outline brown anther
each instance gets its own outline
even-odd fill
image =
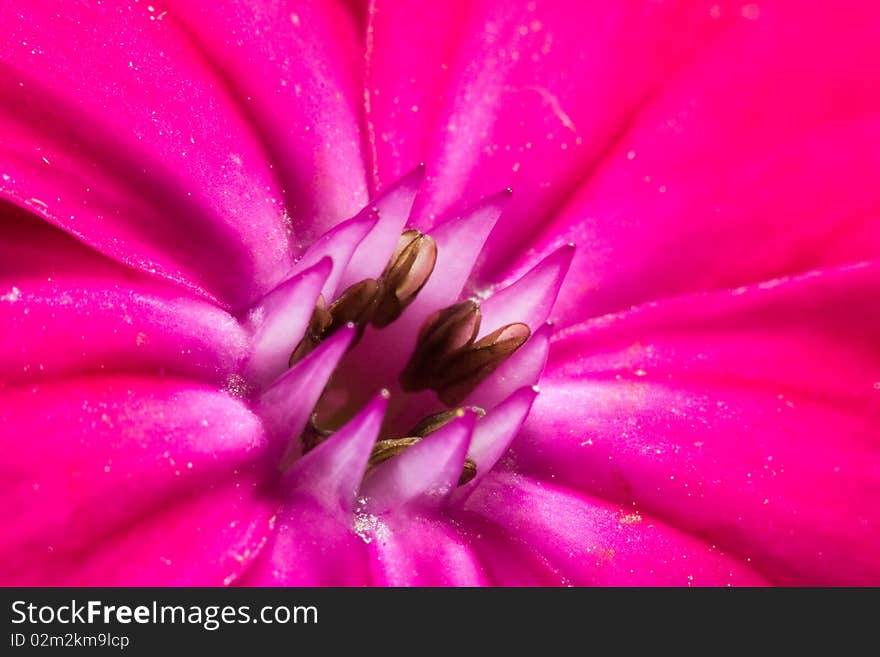
[[[323,296],[319,296],[305,335],[292,354],[288,364],[292,366],[311,352],[325,339],[350,322],[358,326],[358,331],[349,349],[353,348],[361,336],[375,309],[380,288],[379,282],[373,279],[366,279],[348,287],[327,309]]]
[[[328,327],[324,337],[328,336],[336,330],[350,322],[358,326],[361,332],[369,321],[375,310],[378,295],[380,291],[380,283],[373,279],[365,279],[347,288],[328,309],[333,321]]]
[[[475,478],[477,474],[477,470],[476,463],[469,458],[466,458],[461,475],[458,482],[458,486],[463,486]]]
[[[418,436],[393,439],[388,439],[377,441],[373,448],[368,463],[370,468],[374,467],[395,456],[401,453],[411,446],[419,442],[422,438]]]
[[[396,245],[382,274],[383,277],[388,274],[403,253],[403,251],[413,243],[417,239],[422,236],[421,230],[413,229],[408,229],[401,234]]]
[[[513,323],[502,327],[475,342],[480,327],[481,317],[478,304],[471,300],[466,300],[435,313],[427,318],[418,335],[415,351],[399,377],[403,391],[412,392],[427,389],[434,389],[442,401],[451,406],[458,405],[476,386],[493,372],[529,338],[531,331],[525,323]]]
[[[381,440],[376,443],[369,458],[368,467],[371,469],[390,459],[400,454],[413,445],[423,439],[419,436],[414,436],[395,439],[391,439]],[[458,482],[458,486],[464,485],[473,479],[477,475],[477,470],[475,462],[469,458],[466,458],[461,475]]]
[[[302,454],[306,454],[323,442],[329,437],[333,435],[332,431],[321,428],[317,423],[317,412],[313,412],[301,436]]]
[[[478,304],[470,299],[436,312],[427,318],[418,335],[415,351],[399,377],[403,391],[412,392],[436,387],[438,377],[442,374],[445,364],[452,355],[473,342],[479,331],[481,317]]]
[[[325,335],[325,332],[332,323],[332,316],[326,308],[326,304],[323,295],[319,295],[307,328],[306,333],[291,355],[288,365],[292,366],[307,355],[318,346]]]
[[[463,416],[466,409],[462,408],[449,409],[426,417],[407,432],[407,435],[424,437],[440,429],[454,420]],[[479,417],[483,417],[487,413],[484,409],[474,406],[469,409]]]
[[[372,324],[378,328],[387,326],[397,319],[414,299],[428,281],[436,264],[437,248],[435,241],[429,236],[415,230],[408,230],[402,234],[393,254],[380,279],[382,290],[378,297],[378,302],[376,310],[372,317]]]
[[[385,270],[378,279],[366,279],[350,286],[327,308],[323,295],[319,296],[306,333],[291,355],[288,365],[292,366],[311,352],[324,340],[349,322],[356,324],[358,330],[350,348],[356,346],[369,322],[378,328],[385,327],[398,318],[427,282],[435,266],[437,254],[436,244],[432,238],[415,230],[408,230],[402,234]]]
[[[439,373],[435,388],[441,400],[448,405],[457,405],[485,379],[491,374],[508,358],[528,340],[531,332],[529,327],[522,323],[513,323],[500,328],[464,349],[460,350],[445,361],[443,369]]]

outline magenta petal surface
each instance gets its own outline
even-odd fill
[[[874,300],[880,287],[880,270],[876,264],[819,273],[728,292],[676,299],[587,323],[568,332],[554,344],[540,394],[526,427],[512,447],[516,469],[649,512],[738,556],[777,583],[874,583],[880,575],[874,555],[880,550],[880,518],[876,501],[880,495],[880,467],[876,458],[880,437],[874,419],[880,409],[879,353],[880,313]]]
[[[299,456],[300,446],[299,438],[334,370],[354,337],[354,330],[349,327],[344,327],[301,361],[278,377],[260,396],[256,407],[277,449],[288,449],[287,457]]]
[[[873,64],[880,58],[880,19],[874,7],[848,1],[843,7],[806,6],[799,1],[748,5],[749,10],[716,3],[719,22],[732,15],[736,19],[720,38],[665,80],[608,145],[601,161],[556,210],[553,217],[529,235],[529,248],[535,255],[521,259],[513,268],[517,273],[560,244],[573,240],[579,247],[557,313],[567,324],[663,297],[747,284],[818,268],[877,258],[880,253],[880,191],[867,181],[880,173],[880,69]],[[495,259],[501,271],[508,263]]]
[[[266,445],[260,421],[240,402],[220,392],[190,382],[119,376],[76,379],[11,388],[0,393],[0,437],[3,454],[0,494],[7,516],[7,529],[0,538],[4,582],[41,583],[220,583],[235,570],[225,559],[231,548],[255,550],[268,531],[269,509],[254,489],[253,469],[259,461]]]
[[[167,509],[159,510],[110,539],[96,542],[81,563],[75,561],[65,565],[60,581],[67,585],[89,586],[225,586],[236,583],[260,552],[275,529],[277,502],[263,493],[262,478],[250,473],[239,472],[233,478],[213,484],[200,494],[185,498]]]
[[[880,19],[872,6],[851,2],[833,9],[784,0],[770,4],[729,2],[636,3],[483,1],[449,2],[428,10],[420,2],[378,2],[371,4],[366,106],[376,179],[384,185],[420,160],[434,164],[414,212],[417,222],[430,226],[452,206],[470,203],[502,186],[512,186],[517,198],[492,235],[481,281],[511,280],[561,244],[573,241],[580,246],[558,315],[572,322],[664,296],[755,282],[785,274],[878,256],[877,186],[864,183],[880,170],[876,59],[880,56]],[[510,269],[511,255],[528,253]]]
[[[248,585],[275,586],[306,585],[365,585],[370,583],[369,569],[364,542],[356,533],[352,514],[356,495],[374,443],[378,435],[387,402],[384,396],[379,396],[333,436],[297,461],[285,477],[282,494],[286,499],[277,524],[277,531],[242,582]]]
[[[870,3],[845,0],[828,7],[799,0],[735,1],[351,0],[8,0],[0,4],[0,506],[6,515],[0,542],[0,585],[870,585],[880,583],[880,186],[880,12]],[[348,297],[364,325],[311,322],[319,294],[329,305],[350,285],[380,276],[404,229],[426,231],[438,244],[436,267],[376,287],[407,307],[390,326]],[[532,331],[519,350],[448,354],[439,329],[420,336],[432,358],[400,376],[428,316],[468,297],[480,303],[480,336],[521,321]],[[445,408],[435,391],[467,383],[498,364],[464,399],[455,420],[424,436],[422,420]],[[370,464],[376,441],[418,434],[422,438],[385,462]],[[309,327],[314,348],[291,367],[288,359]],[[366,299],[389,312],[393,298]],[[472,463],[477,477],[458,485]]]
[[[65,3],[63,12],[52,2],[4,2],[0,21],[5,27],[0,44],[3,83],[0,92],[0,195],[67,230],[104,253],[131,266],[183,284],[193,290],[237,307],[278,282],[292,260],[281,189],[241,102],[228,88],[211,52],[191,38],[175,9],[147,3],[120,6]],[[88,66],[70,65],[85,60]]]
[[[475,428],[467,456],[473,460],[477,468],[477,474],[473,481],[463,487],[461,492],[469,492],[489,473],[505,452],[519,431],[527,417],[538,392],[535,388],[527,387],[517,391],[479,422]]]
[[[354,510],[356,496],[365,472],[372,449],[379,435],[387,405],[386,395],[379,395],[359,413],[333,435],[296,462],[286,477],[285,487],[290,490],[308,493],[325,506],[328,512],[338,514],[349,514]]]
[[[595,165],[661,85],[708,46],[733,22],[746,22],[730,2],[719,21],[704,3],[509,2],[505,0],[453,1],[430,7],[412,0],[372,2],[369,20],[373,46],[368,51],[366,109],[377,180],[385,185],[421,160],[434,164],[424,194],[417,203],[416,216],[428,224],[454,204],[471,203],[501,187],[513,187],[518,200],[505,219],[509,226],[535,227]],[[497,231],[498,245],[522,244],[528,233],[501,228]],[[688,38],[669,38],[669,34],[686,34]]]
[[[558,572],[558,584],[591,585],[665,585],[688,586],[757,585],[767,582],[747,566],[716,548],[649,518],[644,518],[628,509],[516,475],[498,475],[492,474],[468,499],[465,509],[482,515],[506,531],[511,542],[526,545],[547,559]]]
[[[490,583],[479,560],[466,535],[462,535],[446,518],[423,513],[410,515],[405,513],[385,518],[365,515],[358,518],[358,526],[364,537],[371,560],[371,576],[374,584],[385,586],[482,586]]]
[[[360,494],[364,499],[366,511],[373,514],[383,514],[411,505],[430,507],[442,504],[454,490],[460,476],[474,428],[475,418],[474,413],[467,413],[409,448],[399,455],[380,464],[368,473],[361,487]]]
[[[163,372],[192,376],[199,379],[222,383],[235,371],[249,349],[247,335],[235,319],[224,311],[202,300],[180,294],[173,288],[117,278],[64,275],[47,279],[14,279],[16,284],[0,282],[0,387],[9,382],[33,380],[85,372]]]
[[[0,242],[0,280],[38,277],[49,277],[59,274],[87,273],[92,276],[107,276],[130,280],[139,280],[143,277],[136,272],[103,256],[68,234],[27,211],[6,201],[0,201],[0,230],[3,238]]]
[[[371,583],[367,553],[363,541],[353,530],[350,515],[347,522],[336,513],[328,513],[327,508],[307,494],[295,494],[288,498],[275,521],[275,532],[252,565],[237,583],[246,586],[365,586]]]
[[[293,273],[300,273],[316,265],[326,258],[331,258],[332,269],[321,291],[328,303],[336,297],[337,293],[343,291],[338,286],[352,256],[365,238],[376,225],[379,219],[378,211],[370,206],[356,216],[335,226],[314,243],[297,263],[293,269]]]
[[[539,263],[516,282],[494,293],[480,305],[482,320],[478,339],[505,325],[518,322],[526,323],[534,332],[547,321],[571,262],[575,250],[572,245],[562,247]]]
[[[340,291],[367,278],[377,278],[383,271],[396,246],[401,234],[406,227],[415,198],[424,178],[425,167],[420,165],[400,180],[391,185],[376,198],[372,199],[368,207],[378,212],[378,223],[360,243],[349,261],[338,287]]]
[[[263,297],[247,313],[245,324],[250,334],[250,351],[245,370],[251,382],[261,387],[277,378],[288,369],[291,355],[304,335],[315,304],[333,269],[333,261],[327,256],[315,264],[293,275]]]
[[[264,161],[270,162],[279,182],[295,233],[297,253],[342,219],[353,216],[367,201],[366,179],[358,114],[362,95],[358,87],[363,44],[355,8],[344,0],[265,2],[256,3],[245,0],[231,0],[219,4],[213,0],[176,0],[167,15],[184,26],[189,36],[222,73],[224,83],[249,121],[262,144]]]

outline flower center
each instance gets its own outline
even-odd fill
[[[369,463],[371,468],[397,456],[426,436],[465,414],[459,406],[478,385],[488,377],[529,339],[531,332],[529,326],[520,322],[505,324],[478,340],[482,318],[478,300],[468,299],[436,311],[425,319],[418,333],[414,350],[395,381],[405,396],[423,391],[433,391],[444,405],[451,408],[425,417],[402,435],[383,436],[375,445]],[[415,230],[403,232],[382,274],[377,278],[368,278],[350,285],[328,306],[323,296],[319,296],[305,335],[290,356],[289,366],[294,366],[345,325],[355,326],[355,336],[348,349],[353,350],[369,325],[381,330],[395,322],[415,299],[431,277],[437,260],[437,244],[430,236]],[[329,385],[318,403],[305,430],[300,438],[303,454],[333,435],[333,431],[322,426],[322,418],[334,417],[339,420],[340,412],[334,405]],[[458,484],[464,484],[476,477],[476,464],[468,458]],[[473,408],[478,416],[486,415],[482,409]]]

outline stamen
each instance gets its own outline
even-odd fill
[[[448,361],[442,373],[436,389],[441,400],[448,405],[458,405],[472,391],[528,340],[531,332],[527,324],[515,323],[502,327],[486,336],[468,348],[461,350]]]
[[[324,260],[313,275],[318,278],[300,298],[317,299],[302,338],[289,357],[290,368],[260,396],[260,410],[274,438],[296,438],[275,451],[289,483],[316,480],[317,472],[344,472],[344,478],[333,479],[334,494],[327,498],[333,508],[358,492],[369,512],[386,513],[409,503],[439,504],[448,501],[455,485],[462,486],[489,473],[529,411],[534,394],[530,387],[514,409],[492,402],[493,413],[477,433],[474,423],[487,412],[480,408],[459,406],[468,397],[471,403],[489,404],[485,391],[496,386],[494,380],[473,391],[531,338],[531,327],[540,325],[548,315],[571,255],[558,256],[535,269],[532,277],[506,288],[481,307],[478,301],[468,299],[444,308],[461,290],[504,203],[500,196],[487,199],[475,209],[432,230],[433,237],[411,229],[402,233],[382,273],[374,278],[378,263],[406,218],[401,214],[375,231],[377,216],[350,222],[355,228],[336,228],[309,253]],[[450,409],[425,417],[405,433],[386,433],[387,438],[378,439],[390,393],[384,390],[380,406],[373,405],[367,430],[349,418],[365,389],[349,390],[356,353],[340,366],[344,353],[358,342],[369,326],[382,330],[399,318],[422,292],[420,301],[384,341],[372,329],[364,340],[371,345],[366,360],[384,383],[398,371],[400,388],[406,394],[430,389]],[[278,370],[308,316],[308,304],[293,321],[273,324],[276,345],[267,358]],[[394,418],[387,423],[398,428],[418,416],[425,400],[405,394],[390,408]],[[532,356],[532,346],[550,341],[541,330],[526,349],[505,368],[518,368],[520,359],[527,358],[541,371],[547,350]],[[411,357],[400,370],[413,329],[430,307],[441,308],[422,322]],[[425,288],[437,265],[439,243],[445,251],[442,279]],[[412,206],[417,183],[392,205],[401,212]],[[518,378],[505,369],[498,376],[517,385]],[[264,313],[262,307],[252,312],[256,328]],[[357,252],[364,256],[353,266]],[[336,367],[343,368],[334,381]]]
[[[427,417],[417,424],[410,436],[392,439],[386,439],[377,441],[373,449],[368,462],[368,468],[373,468],[386,461],[400,454],[420,441],[426,436],[456,419],[464,416],[466,410],[461,407],[433,415]],[[477,472],[476,463],[467,457],[464,463],[462,472],[458,482],[460,487],[476,477]],[[473,408],[475,412],[482,417],[486,412],[482,409]]]
[[[433,238],[416,230],[408,230],[402,234],[394,253],[381,277],[384,289],[372,320],[373,325],[380,329],[387,326],[397,319],[414,299],[427,282],[435,267],[437,256],[437,247]]]
[[[477,474],[477,470],[476,463],[468,457],[463,464],[463,470],[458,482],[458,486],[462,486],[473,480]]]
[[[306,334],[291,356],[290,361],[291,366],[310,352],[321,342],[345,325],[352,322],[358,329],[350,348],[354,347],[361,336],[375,309],[380,285],[375,279],[366,279],[348,287],[326,310],[323,295],[319,297]]]
[[[380,283],[373,279],[366,279],[347,288],[331,306],[330,310],[333,320],[332,328],[343,325],[349,321],[360,326],[365,325],[373,313],[376,296],[380,289]]]
[[[438,383],[437,379],[451,356],[474,341],[479,331],[481,317],[478,304],[470,299],[436,312],[427,318],[419,333],[414,352],[401,374],[399,380],[404,391],[413,392],[425,389],[434,389]]]
[[[318,298],[307,328],[305,335],[291,355],[289,361],[291,367],[315,349],[326,336],[325,332],[332,322],[332,317],[326,308],[326,303],[322,293]]]
[[[333,435],[333,431],[325,429],[319,426],[317,422],[317,412],[313,412],[306,426],[301,435],[302,453],[306,454]]]
[[[407,435],[424,437],[438,430],[450,422],[458,418],[463,416],[465,409],[457,408],[440,412],[426,417],[407,432]],[[468,409],[475,413],[478,418],[485,417],[486,411],[482,408],[473,406]]]
[[[523,344],[528,340],[531,332],[529,327],[522,323],[515,323],[504,326],[475,342],[480,327],[481,317],[478,304],[471,300],[466,300],[433,314],[425,322],[419,334],[415,351],[400,376],[400,383],[403,391],[412,392],[427,389],[434,389],[442,401],[451,406],[457,405],[481,382],[493,372]]]
[[[374,467],[387,460],[401,453],[407,448],[419,442],[422,438],[417,436],[394,439],[388,439],[377,441],[372,451],[369,461],[369,467]]]
[[[427,282],[436,264],[437,252],[436,244],[431,237],[415,230],[408,230],[402,234],[388,264],[379,279],[365,279],[350,286],[327,308],[323,295],[319,296],[306,333],[291,355],[288,365],[292,366],[311,352],[315,347],[341,327],[350,322],[357,326],[357,332],[350,348],[355,346],[369,322],[378,328],[386,327],[399,317]]]

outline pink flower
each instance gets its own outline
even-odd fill
[[[9,0],[0,9],[0,449],[0,499],[7,515],[0,537],[0,584],[880,584],[880,186],[880,11],[854,0],[818,10],[799,2],[386,2],[210,0],[70,2]],[[446,408],[462,408],[427,429],[420,420]]]

